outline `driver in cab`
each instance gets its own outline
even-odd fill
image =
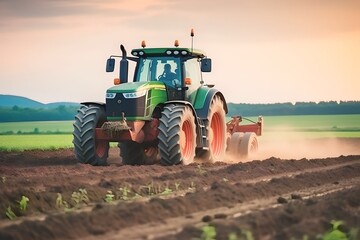
[[[180,81],[178,79],[177,74],[171,71],[171,65],[169,64],[165,64],[164,67],[164,73],[159,76],[158,80],[163,82],[167,85],[174,87],[180,85]]]

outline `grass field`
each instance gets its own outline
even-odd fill
[[[283,139],[303,138],[327,138],[331,137],[344,138],[360,138],[360,114],[355,115],[312,115],[290,116],[272,116],[264,117],[264,133],[261,138],[267,141],[271,141],[280,137]],[[28,122],[6,123],[0,123],[0,150],[7,151],[19,151],[31,149],[50,149],[67,148],[72,147],[72,139],[73,121],[53,121],[51,122]],[[255,121],[258,118],[250,118]]]
[[[33,132],[37,131],[40,133],[59,133],[57,132],[66,133],[72,133],[73,129],[73,121],[36,121],[32,122],[12,122],[0,123],[0,134],[7,133],[7,132],[20,133],[18,132],[25,133],[35,133]]]
[[[45,135],[37,134],[39,135],[33,134],[27,135],[0,135],[0,151],[19,151],[39,149],[42,150],[53,150],[63,148],[69,148],[73,147],[72,142],[73,136],[70,134],[49,134]]]

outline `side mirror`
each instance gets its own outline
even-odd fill
[[[211,72],[211,59],[209,58],[205,58],[201,60],[201,71],[204,72]]]
[[[115,59],[111,58],[109,58],[108,60],[107,58],[106,68],[106,72],[112,72],[114,71],[115,63]]]

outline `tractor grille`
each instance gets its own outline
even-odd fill
[[[146,95],[138,98],[125,98],[122,93],[117,93],[114,99],[106,99],[106,112],[108,117],[122,117],[122,112],[124,112],[126,118],[127,117],[143,117],[145,112],[145,109]]]

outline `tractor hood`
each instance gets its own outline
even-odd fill
[[[164,90],[166,89],[164,83],[155,81],[151,81],[153,82],[135,82],[125,83],[118,85],[112,87],[107,90],[107,93],[130,93],[146,91],[150,89],[155,89],[153,88],[160,90]]]
[[[135,82],[125,83],[112,87],[107,90],[106,97],[106,108],[107,120],[112,121],[121,120],[123,115],[129,120],[133,121],[136,120],[151,120],[153,112],[158,105],[167,101],[167,93],[166,88],[164,83],[156,81],[152,82]]]

